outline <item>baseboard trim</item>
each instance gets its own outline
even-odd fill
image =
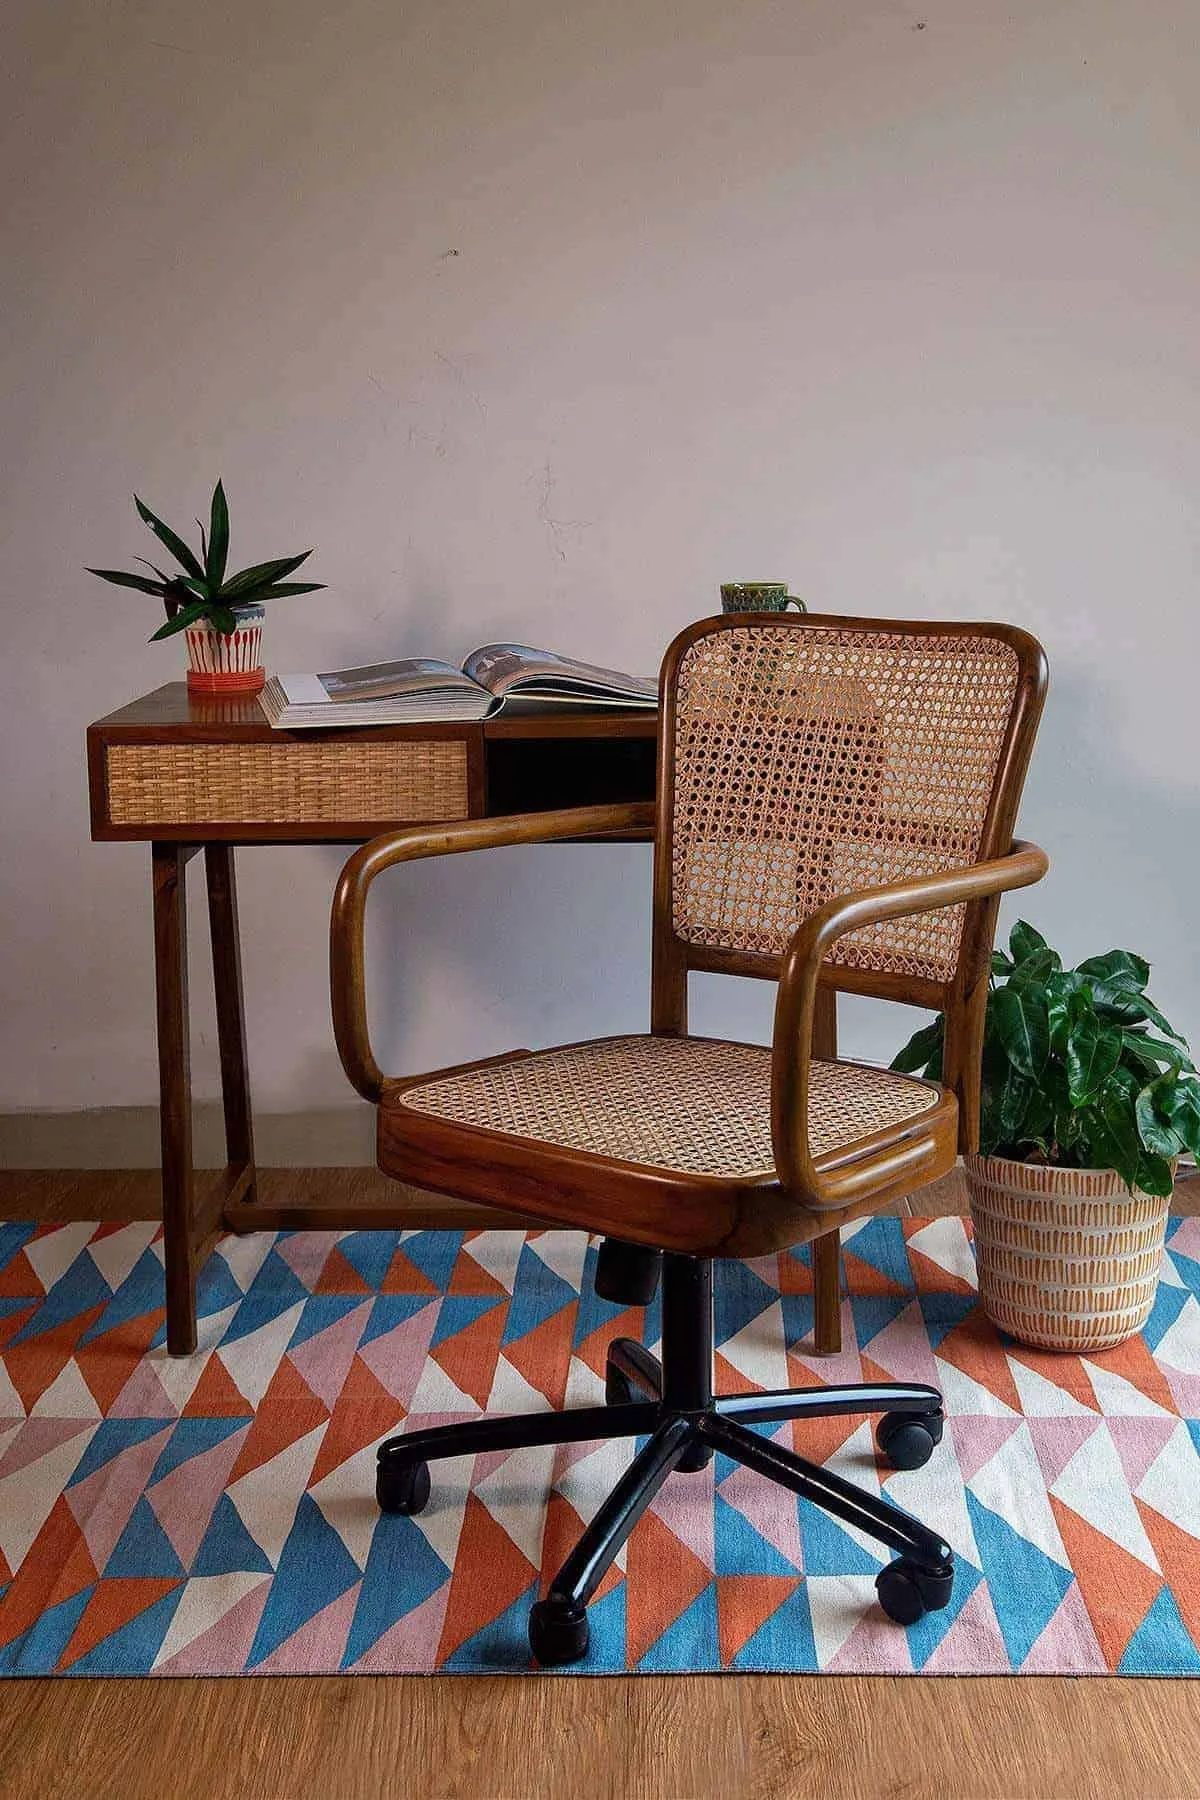
[[[0,1169],[123,1169],[158,1168],[160,1160],[158,1108],[146,1106],[73,1111],[0,1113]],[[371,1167],[375,1161],[374,1110],[366,1105],[297,1112],[255,1115],[256,1160],[265,1167]],[[224,1166],[223,1114],[219,1101],[197,1103],[193,1109],[194,1160],[198,1169]]]

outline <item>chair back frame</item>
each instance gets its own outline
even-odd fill
[[[991,789],[972,863],[984,862],[1009,851],[1021,793],[1046,692],[1047,672],[1044,652],[1034,637],[1011,624],[918,622],[807,614],[802,616],[733,614],[699,620],[680,633],[669,647],[662,666],[654,864],[651,1009],[651,1031],[657,1035],[686,1035],[688,1027],[688,975],[694,970],[778,980],[784,958],[782,953],[691,943],[675,929],[674,840],[677,796],[678,687],[681,665],[697,642],[724,632],[798,633],[842,640],[855,633],[905,640],[977,640],[1005,645],[1016,655],[1012,697],[999,745]],[[999,895],[966,902],[955,965],[947,979],[828,960],[823,963],[814,1055],[836,1054],[836,992],[854,992],[944,1012],[947,1023],[943,1081],[959,1098],[960,1151],[977,1147],[981,1053],[991,954]],[[946,866],[931,860],[930,874]]]

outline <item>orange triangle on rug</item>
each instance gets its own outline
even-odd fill
[[[474,1493],[469,1495],[455,1557],[452,1583],[440,1640],[439,1661],[443,1660],[512,1605],[536,1581],[537,1571]]]
[[[430,1355],[463,1393],[469,1395],[481,1408],[486,1407],[493,1382],[508,1309],[498,1303],[463,1328],[430,1349]]]
[[[795,1591],[799,1577],[775,1575],[717,1576],[716,1583],[720,1655],[722,1664],[728,1666],[761,1626]]]
[[[1115,1671],[1131,1641],[1163,1587],[1163,1578],[1050,1493],[1048,1498],[1086,1608],[1110,1671]]]
[[[118,1577],[102,1580],[89,1600],[61,1657],[58,1667],[67,1669],[105,1639],[152,1606],[166,1594],[183,1585],[183,1578],[133,1577]]]
[[[349,1370],[321,1443],[309,1482],[310,1488],[347,1459],[399,1429],[405,1416],[404,1410],[382,1385],[369,1367],[356,1355]]]
[[[713,1571],[651,1510],[645,1514],[628,1546],[626,1588],[626,1653],[629,1666],[635,1666],[658,1639],[714,1579]]]

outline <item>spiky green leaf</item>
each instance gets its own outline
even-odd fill
[[[110,583],[162,597],[167,584],[165,580],[153,581],[135,573],[89,567],[86,571]]]
[[[175,532],[160,519],[135,495],[135,505],[139,515],[164,545],[189,576],[202,579],[205,571],[192,550]]]
[[[183,606],[152,635],[150,642],[158,641],[180,632],[207,615],[210,603],[203,600],[196,600]]]
[[[224,600],[237,600],[254,589],[282,581],[299,567],[313,552],[309,550],[298,556],[267,562],[244,569],[223,583],[220,596]]]
[[[219,595],[225,576],[229,544],[229,517],[227,503],[222,481],[218,479],[212,496],[210,524],[206,549],[206,575],[213,595]]]

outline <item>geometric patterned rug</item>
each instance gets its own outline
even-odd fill
[[[528,1667],[526,1613],[633,1451],[627,1443],[524,1450],[437,1465],[429,1507],[419,1518],[379,1517],[373,1501],[374,1446],[407,1419],[415,1426],[497,1411],[598,1402],[607,1340],[628,1334],[656,1347],[657,1309],[617,1309],[594,1295],[595,1244],[572,1232],[306,1232],[224,1239],[200,1276],[201,1348],[188,1360],[165,1356],[161,1240],[154,1224],[0,1225],[0,1673],[73,1675],[509,1671]],[[944,1390],[948,1430],[924,1470],[878,1469],[868,1421],[832,1419],[773,1428],[779,1440],[892,1497],[941,1532],[957,1553],[953,1603],[905,1631],[881,1616],[872,1581],[886,1554],[868,1539],[728,1461],[668,1481],[589,1608],[592,1650],[578,1673],[709,1671],[1200,1674],[1200,1218],[1172,1221],[1155,1311],[1140,1338],[1092,1357],[1038,1353],[1001,1338],[978,1310],[969,1224],[952,1218],[869,1220],[845,1231],[844,1353],[813,1357],[811,1273],[803,1250],[717,1269],[718,1385],[722,1391],[877,1379],[926,1379]]]

